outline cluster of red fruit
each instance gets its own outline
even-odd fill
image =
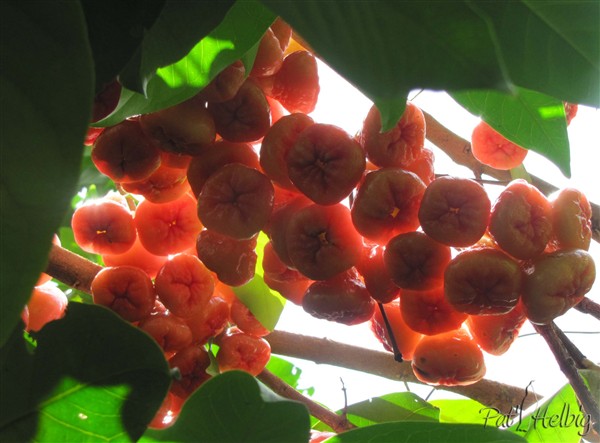
[[[434,384],[468,384],[479,380],[486,373],[481,349],[494,354],[505,353],[525,319],[546,324],[580,301],[595,280],[594,262],[586,252],[591,238],[590,205],[582,194],[569,188],[550,201],[534,187],[520,180],[510,183],[492,206],[485,189],[474,180],[434,176],[432,152],[425,147],[425,119],[420,109],[410,102],[395,128],[382,133],[379,111],[372,107],[356,137],[333,125],[314,122],[309,115],[316,105],[319,89],[316,59],[307,49],[289,50],[291,28],[278,19],[262,38],[253,70],[246,76],[241,62],[227,67],[198,95],[178,105],[90,133],[93,163],[125,192],[143,197],[134,208],[121,196],[112,196],[78,207],[71,222],[76,241],[83,250],[101,255],[106,266],[91,284],[94,302],[107,306],[154,337],[180,374],[153,425],[163,426],[184,401],[206,378],[210,360],[205,346],[210,340],[220,347],[215,357],[220,370],[242,369],[258,375],[271,355],[264,328],[230,290],[246,283],[255,276],[257,235],[264,231],[269,238],[262,264],[266,284],[314,316],[350,325],[369,321],[380,339],[391,350],[392,337],[420,380]],[[391,328],[386,328],[377,302],[381,303]]]

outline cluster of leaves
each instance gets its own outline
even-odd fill
[[[67,217],[72,200],[84,182],[106,190],[110,184],[94,175],[82,144],[89,123],[93,97],[103,84],[117,76],[125,87],[116,111],[97,125],[110,126],[130,116],[164,108],[193,96],[226,66],[239,58],[250,68],[261,36],[277,15],[284,17],[328,64],[378,105],[387,129],[402,115],[408,93],[416,89],[446,90],[470,112],[482,116],[507,137],[550,158],[569,176],[569,149],[562,101],[600,106],[600,37],[596,19],[600,12],[599,2],[474,2],[344,2],[245,0],[192,2],[177,0],[159,0],[130,2],[81,0],[70,2],[0,2],[0,52],[3,56],[0,74],[0,132],[2,139],[0,245],[0,333],[2,384],[2,432],[8,439],[79,440],[106,431],[102,438],[140,438],[170,378],[163,359],[145,338],[95,307],[73,306],[67,317],[40,333],[35,350],[28,349],[20,334],[19,315],[44,264],[52,237]],[[168,437],[144,434],[143,439],[207,440],[238,441],[243,428],[233,426],[227,417],[209,415],[231,409],[236,405],[210,403],[235,389],[237,401],[245,392],[252,411],[261,411],[261,417],[238,417],[240,423],[264,424],[273,436],[287,435],[291,441],[306,439],[309,423],[305,410],[266,393],[261,384],[243,374],[234,373],[216,378],[201,389]],[[407,423],[404,432],[429,432],[430,439],[437,440],[436,432],[449,432],[437,419],[424,430],[419,425]],[[463,441],[473,433],[494,433],[493,429],[482,430],[480,421],[478,428],[461,428],[447,434]],[[270,297],[272,304],[260,303],[273,327],[282,301]],[[123,348],[111,358],[115,366],[106,366],[99,360],[107,346]],[[259,280],[237,292],[241,298],[263,292]],[[380,423],[371,429],[384,435],[401,431]],[[362,441],[360,430],[339,437],[340,441]],[[288,423],[276,415],[282,410],[296,422]],[[114,414],[92,409],[102,403]],[[157,388],[145,392],[137,380]],[[255,440],[269,441],[267,435],[256,433]],[[139,355],[134,365],[126,358]],[[278,433],[276,423],[286,424]],[[67,418],[75,409],[80,415]]]

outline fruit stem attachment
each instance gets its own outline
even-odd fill
[[[344,417],[339,415],[308,398],[296,390],[279,377],[265,369],[256,377],[262,382],[275,392],[283,397],[303,403],[307,408],[310,414],[330,427],[334,432],[339,433],[355,428],[355,426]]]
[[[600,304],[593,301],[587,297],[584,297],[581,302],[575,305],[575,309],[583,313],[589,314],[596,318],[596,319],[600,320]]]
[[[394,356],[394,360],[400,363],[403,362],[402,354],[399,349],[395,337],[394,332],[392,328],[386,313],[384,307],[383,303],[378,302],[378,306],[383,318],[387,333],[390,340],[391,345]]]
[[[557,327],[552,324],[544,325],[534,325],[535,330],[544,338],[555,357],[560,368],[568,380],[581,404],[584,412],[588,414],[591,420],[592,426],[596,433],[600,433],[600,410],[596,401],[576,367],[573,360],[564,345],[556,331]]]

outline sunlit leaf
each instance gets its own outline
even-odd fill
[[[486,406],[472,399],[442,399],[438,400],[432,400],[428,402],[439,409],[439,421],[443,423],[483,424],[486,414]]]
[[[145,442],[163,441],[167,442],[205,442],[238,443],[244,442],[279,443],[295,442],[304,443],[308,441],[309,429],[309,415],[304,405],[279,397],[247,373],[239,371],[229,371],[206,381],[186,402],[181,413],[173,426],[161,431],[149,430],[140,441]]]
[[[266,368],[266,369],[283,380],[295,389],[311,397],[315,392],[315,387],[303,387],[299,385],[299,383],[302,373],[302,369],[288,361],[280,357],[273,355],[272,354]]]
[[[570,151],[564,107],[563,102],[552,97],[522,88],[516,88],[514,95],[497,91],[478,91],[456,92],[450,94],[455,100],[473,114],[479,116],[499,132],[513,142],[527,149],[534,150],[555,163],[566,176],[570,176]]]
[[[75,193],[83,142],[91,112],[94,87],[92,60],[87,38],[83,13],[79,2],[14,2],[0,2],[0,14],[2,21],[0,28],[0,50],[2,57],[0,68],[0,99],[3,109],[0,115],[0,135],[2,147],[0,194],[0,255],[0,345],[4,343],[17,323],[19,315],[29,297],[40,272],[44,269],[52,238],[69,206],[71,196]]]

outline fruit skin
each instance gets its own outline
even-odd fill
[[[423,113],[418,107],[411,102],[407,102],[404,113],[394,128],[385,132],[381,132],[382,127],[380,114],[376,106],[372,106],[364,122],[359,137],[360,142],[364,149],[369,160],[374,164],[380,167],[399,167],[403,168],[410,165],[419,158],[425,142],[425,121]]]
[[[185,320],[191,331],[194,343],[201,345],[207,343],[209,339],[216,336],[224,331],[230,319],[230,307],[228,302],[221,296],[215,293],[209,300],[202,311],[191,316]]]
[[[395,300],[389,303],[383,304],[384,309],[392,330],[398,349],[402,355],[403,360],[412,360],[417,343],[422,339],[423,335],[411,329],[402,318],[399,300]],[[392,344],[380,309],[375,309],[374,315],[370,320],[370,328],[382,344],[387,351],[393,352]]]
[[[354,229],[352,225],[348,208],[341,204],[326,206],[311,204],[297,211],[290,217],[285,235],[285,240],[289,257],[294,267],[309,279],[316,280],[325,280],[349,269],[357,264],[362,254],[362,240],[360,236]]]
[[[357,231],[366,238],[373,242],[383,245],[396,235],[416,230],[419,226],[418,213],[422,198],[425,191],[425,185],[416,174],[397,168],[385,168],[367,173],[359,187],[351,209],[352,222]]]
[[[458,329],[437,335],[423,337],[416,347],[413,355],[412,366],[415,376],[421,381],[428,384],[443,386],[463,386],[472,384],[482,379],[486,371],[483,355],[476,343],[465,330]]]
[[[297,305],[302,305],[302,300],[308,287],[313,282],[294,269],[289,268],[278,256],[274,249],[271,241],[265,245],[262,264],[264,274],[263,278],[268,287],[280,293],[283,297]]]
[[[155,278],[159,270],[169,257],[165,256],[160,256],[153,254],[146,250],[137,237],[132,247],[126,252],[122,254],[105,254],[101,256],[105,266],[114,267],[125,265],[132,266],[142,269],[151,278]]]
[[[238,60],[224,68],[210,83],[195,96],[195,100],[212,103],[219,103],[233,99],[239,90],[245,79],[245,68],[243,63]]]
[[[442,176],[430,183],[424,193],[419,210],[418,216],[421,227],[426,234],[438,242],[451,246],[460,247],[470,246],[477,242],[484,234],[488,225],[490,217],[491,203],[483,186],[472,180],[454,177]]]
[[[192,344],[193,337],[191,330],[184,320],[166,311],[167,312],[154,314],[146,317],[138,324],[139,328],[150,335],[155,340],[165,353],[171,357],[177,352]]]
[[[584,296],[592,287],[595,280],[596,272],[594,260],[588,252],[578,249],[545,253],[531,262],[530,266],[527,270],[523,287],[522,299],[526,316],[533,324],[548,324],[557,317],[562,315],[582,300]]]
[[[388,303],[400,296],[400,288],[393,282],[389,271],[384,262],[384,248],[376,245],[370,245],[363,248],[363,254],[356,268],[363,280],[366,287],[370,294],[377,302]]]
[[[553,233],[551,242],[557,249],[581,249],[588,250],[592,239],[592,211],[590,203],[583,193],[573,188],[564,188],[554,195],[551,199],[552,208],[551,212]]]
[[[518,259],[525,260],[531,259],[539,255],[543,252],[551,238],[552,232],[551,205],[547,198],[536,188],[520,178],[510,182],[500,194],[492,207],[489,226],[490,233],[501,249]]]
[[[519,166],[523,161],[527,155],[528,151],[520,146],[508,140],[485,122],[481,121],[473,130],[471,138],[471,149],[474,156],[478,161],[493,168],[503,170],[508,170]]]
[[[272,29],[268,28],[259,43],[258,49],[252,69],[249,75],[252,77],[263,77],[273,75],[281,68],[283,61],[283,50],[279,40]]]
[[[348,325],[353,325],[366,322],[372,317],[376,304],[355,271],[351,269],[350,271],[344,272],[324,281],[316,281],[309,286],[303,298],[302,303],[303,308],[306,312],[315,317]]]
[[[420,290],[428,290],[443,286],[444,272],[451,259],[451,251],[449,247],[435,241],[424,233],[417,231],[396,235],[387,243],[383,257],[384,263],[394,284],[403,289]]]
[[[446,299],[457,311],[473,315],[489,315],[504,314],[512,310],[519,300],[522,289],[523,274],[519,263],[505,253],[495,248],[487,248],[483,247],[463,251],[451,260],[444,271],[444,291]]]
[[[515,308],[505,314],[493,315],[472,315],[466,320],[466,324],[473,337],[482,350],[489,354],[498,356],[506,353],[517,337],[520,329],[526,320],[526,317],[521,303],[518,303]]]
[[[180,376],[173,380],[170,390],[171,393],[182,399],[186,399],[207,380],[212,377],[206,371],[210,365],[210,359],[207,351],[202,347],[196,344],[192,344],[182,349],[169,359],[168,363],[170,368],[178,368]]]
[[[337,204],[347,197],[360,181],[365,170],[366,163],[363,151],[359,144],[342,129],[334,125],[315,123],[302,130],[285,157],[289,178],[296,188],[317,204],[326,205]]]
[[[33,290],[25,308],[28,314],[26,325],[26,330],[36,332],[42,329],[44,325],[51,321],[60,319],[64,315],[68,302],[66,295],[56,286],[51,281],[39,286],[36,286]]]
[[[304,50],[300,50],[288,54],[284,59],[280,69],[275,75],[271,77],[272,86],[267,93],[279,101],[290,113],[301,112],[306,114],[310,113],[315,109],[320,91],[318,69],[316,58],[309,52]]]
[[[236,297],[231,304],[230,311],[231,320],[237,327],[237,328],[246,333],[258,337],[262,337],[268,335],[271,331],[264,327],[245,304]]]
[[[215,339],[215,343],[220,347],[216,357],[219,368],[221,372],[232,370],[242,370],[256,376],[264,369],[271,355],[271,349],[270,345],[265,339],[253,336],[232,328],[226,333],[222,334]]]

